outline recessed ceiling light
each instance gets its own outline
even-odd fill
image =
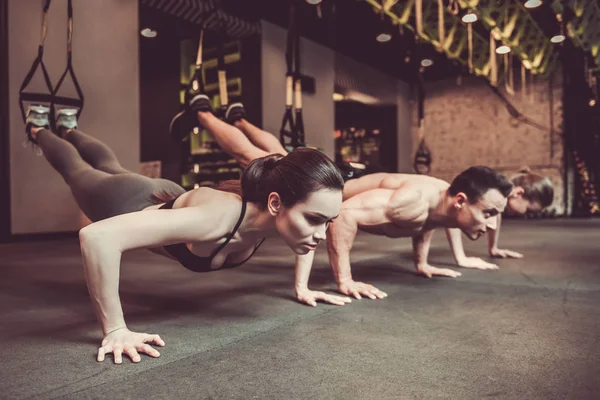
[[[510,52],[511,51],[510,47],[506,46],[507,45],[502,45],[496,49],[496,53],[499,54],[506,54]]]
[[[477,21],[477,19],[478,19],[476,14],[469,12],[470,13],[466,14],[462,17],[462,21],[466,23],[472,23]]]
[[[432,65],[433,65],[433,61],[430,59],[426,59],[428,58],[421,60],[421,65],[424,67],[428,67]]]
[[[538,0],[529,0],[524,4],[526,8],[534,8],[539,7],[542,3],[542,1]]]
[[[157,31],[153,30],[149,28],[146,28],[140,31],[141,35],[148,38],[155,38],[157,35]]]
[[[380,33],[376,38],[377,41],[380,42],[387,42],[391,40],[391,35],[387,33]]]
[[[553,43],[560,43],[564,41],[565,40],[565,36],[561,34],[553,36],[550,40]]]
[[[313,5],[317,5],[321,3],[323,1],[321,0],[306,0],[307,3]]]

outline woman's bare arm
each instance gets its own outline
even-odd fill
[[[122,253],[132,249],[162,246],[174,243],[217,240],[218,236],[214,228],[221,217],[219,213],[207,212],[200,207],[187,207],[173,210],[151,210],[125,214],[97,222],[82,229],[79,234],[85,274],[88,287],[99,321],[105,334],[125,325],[118,292],[119,283],[120,261]]]

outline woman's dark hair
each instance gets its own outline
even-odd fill
[[[337,190],[342,191],[344,186],[343,177],[334,163],[325,155],[318,150],[307,148],[299,148],[284,156],[280,154],[273,154],[256,159],[249,163],[241,178],[241,194],[238,181],[229,181],[219,185],[217,189],[240,194],[246,201],[255,203],[266,208],[269,194],[273,192],[278,193],[284,206],[289,208],[298,202],[305,200],[312,192],[323,189]]]
[[[492,189],[497,189],[504,197],[508,197],[512,190],[512,184],[505,176],[485,166],[474,166],[464,171],[455,178],[448,189],[448,193],[452,196],[462,192],[467,196],[470,203],[475,203],[488,191]]]
[[[511,181],[514,186],[522,187],[524,190],[524,197],[531,201],[538,202],[544,209],[552,204],[554,197],[553,185],[549,178],[532,172],[528,167],[523,167],[516,176],[511,177]]]

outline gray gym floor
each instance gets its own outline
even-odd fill
[[[297,304],[293,297],[293,257],[281,241],[266,242],[250,263],[237,269],[205,274],[193,274],[171,261],[143,250],[125,254],[122,264],[121,296],[130,329],[160,334],[167,344],[160,358],[143,357],[140,364],[113,365],[111,356],[103,363],[95,362],[95,352],[101,338],[84,282],[77,240],[0,244],[0,399],[77,399],[381,399],[420,398],[479,399],[488,397],[518,399],[598,398],[600,378],[600,220],[560,220],[504,221],[500,246],[525,253],[524,260],[499,260],[500,271],[461,270],[463,276],[456,279],[428,279],[413,275],[409,239],[395,240],[361,234],[352,255],[355,278],[377,285],[390,295],[386,300],[356,300],[342,308],[320,304],[315,308]],[[324,249],[320,247],[312,276],[313,289],[334,289]],[[429,260],[439,267],[453,264],[443,232],[437,232]],[[470,256],[486,256],[486,242],[465,243]]]

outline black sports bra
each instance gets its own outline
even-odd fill
[[[241,214],[232,232],[228,234],[225,242],[220,245],[207,257],[199,257],[190,252],[185,243],[180,243],[164,246],[163,248],[186,268],[194,272],[209,272],[222,269],[234,268],[241,265],[250,259],[266,238],[261,239],[255,246],[250,256],[245,260],[241,262],[232,264],[225,264],[221,267],[217,269],[210,268],[213,259],[231,240],[239,228],[245,215],[246,207],[246,201],[243,199]],[[158,209],[172,209],[173,205],[177,198],[175,198],[164,204]]]

